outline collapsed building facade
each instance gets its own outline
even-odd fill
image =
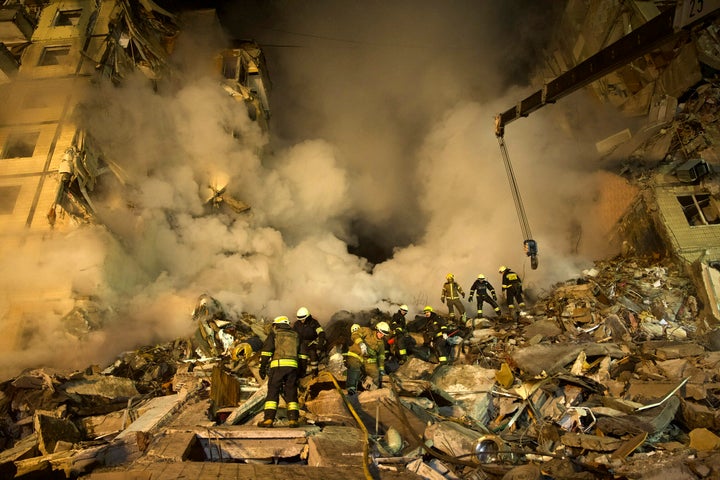
[[[255,427],[266,389],[257,372],[257,349],[238,349],[252,338],[264,338],[268,326],[255,316],[232,317],[210,295],[201,295],[192,319],[198,327],[195,337],[125,353],[112,365],[59,375],[33,369],[1,385],[2,449],[0,475],[9,478],[224,478],[290,477],[305,478],[549,478],[712,478],[720,474],[717,365],[720,237],[717,126],[720,87],[716,83],[717,24],[713,23],[690,39],[668,44],[588,86],[593,95],[634,117],[648,117],[642,129],[598,140],[598,155],[625,160],[621,172],[639,191],[618,224],[616,234],[625,242],[622,256],[602,262],[537,297],[519,323],[480,319],[469,324],[452,366],[439,366],[419,349],[406,365],[394,365],[384,387],[370,384],[353,400],[344,395],[343,337],[351,323],[372,324],[388,318],[385,312],[338,312],[327,325],[333,339],[320,375],[301,382],[303,428],[262,430]],[[118,83],[129,69],[140,69],[152,83],[166,73],[166,59],[180,30],[175,15],[148,1],[9,3],[0,10],[2,85],[0,199],[4,251],[39,237],[49,229],[72,229],[79,223],[93,221],[93,192],[104,174],[122,183],[122,165],[103,156],[102,146],[74,122],[73,109],[82,104],[82,88],[99,75]],[[556,49],[549,52],[545,79],[561,73],[660,13],[667,2],[569,2]],[[252,45],[235,46],[217,57],[223,89],[248,105],[248,114],[266,128],[269,114],[261,51]],[[53,307],[91,328],[71,285],[58,285],[39,299],[31,288],[6,311],[6,323],[21,329],[34,308]],[[212,208],[227,205],[238,213],[250,208],[218,186],[209,195]],[[18,342],[23,332],[9,330],[2,341]]]

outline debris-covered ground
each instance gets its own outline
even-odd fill
[[[264,338],[264,321],[252,317],[230,318],[210,295],[201,295],[192,320],[198,324],[196,337],[122,353],[114,364],[75,372],[28,371],[1,385],[2,447],[0,466],[4,478],[104,478],[136,470],[163,471],[175,462],[185,465],[212,462],[240,465],[279,464],[286,468],[338,466],[348,454],[348,478],[375,477],[414,473],[424,478],[655,478],[661,475],[676,478],[713,478],[720,475],[720,439],[716,434],[718,393],[716,338],[698,321],[699,305],[691,283],[678,264],[619,257],[604,261],[543,293],[538,291],[517,323],[507,316],[469,320],[464,343],[455,346],[452,365],[440,365],[423,349],[421,333],[412,332],[418,343],[410,360],[400,366],[389,357],[382,389],[367,381],[358,396],[345,396],[343,350],[350,322],[373,323],[390,318],[388,312],[338,312],[327,326],[329,346],[318,377],[306,376],[301,383],[301,429],[285,429],[282,403],[275,429],[256,429],[266,390],[257,373],[259,345],[251,339]],[[366,441],[367,470],[362,469]]]
[[[717,155],[719,90],[709,52],[703,52],[706,81],[675,98],[651,99],[644,87],[635,93],[651,104],[649,127],[613,151],[614,156],[624,159],[619,173],[642,191],[618,228],[625,242],[622,256],[599,261],[573,278],[542,291],[527,291],[528,306],[517,319],[507,314],[467,320],[455,326],[451,363],[442,365],[424,340],[422,305],[410,305],[409,329],[415,344],[404,364],[389,356],[380,386],[364,378],[358,395],[347,395],[345,361],[352,323],[373,326],[394,314],[382,311],[338,312],[324,324],[328,339],[318,375],[306,375],[300,382],[301,427],[289,429],[285,405],[281,402],[274,429],[258,428],[268,387],[258,371],[260,349],[270,327],[269,320],[250,313],[230,314],[209,292],[200,295],[191,317],[193,336],[121,353],[111,365],[90,365],[83,371],[64,372],[46,368],[30,370],[0,384],[0,478],[86,478],[96,480],[186,478],[268,478],[589,479],[720,478],[720,428],[717,368],[720,346],[710,291],[698,291],[698,276],[688,259],[701,250],[718,248],[716,244],[686,245],[658,213],[658,190],[683,188],[673,200],[691,196],[692,203],[683,204],[685,228],[717,225]],[[103,309],[80,303],[64,320],[69,333],[75,336],[99,328]],[[220,188],[212,188],[209,207],[227,205],[238,214],[248,208]],[[116,60],[110,53],[97,68],[117,81],[126,62]],[[136,43],[142,36],[132,40],[154,69],[153,44]],[[229,78],[225,85],[238,97],[247,96],[246,87]],[[255,59],[250,51],[226,51],[223,59]],[[250,102],[256,118],[266,114],[261,97]],[[718,262],[707,262],[712,275],[718,276]],[[683,171],[689,164],[706,170]]]

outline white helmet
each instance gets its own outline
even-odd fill
[[[399,309],[404,311],[407,312],[409,311],[408,306],[405,304],[404,304],[400,306]]]
[[[389,325],[385,322],[381,320],[376,326],[377,331],[385,335],[389,335],[390,333],[390,329]]]
[[[297,310],[297,311],[296,315],[298,319],[302,320],[306,319],[309,315],[309,311],[306,307],[302,307]]]
[[[273,320],[273,324],[283,324],[288,325],[290,324],[289,320],[287,316],[278,316]]]

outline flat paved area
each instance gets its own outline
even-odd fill
[[[79,478],[86,480],[215,480],[253,480],[257,479],[270,480],[363,480],[368,478],[362,469],[297,466],[269,465],[257,465],[234,463],[183,462],[181,463],[155,463],[144,466],[137,466],[124,471],[116,470],[109,472],[95,472]],[[383,472],[379,475],[382,480],[417,480],[422,478],[410,472]]]

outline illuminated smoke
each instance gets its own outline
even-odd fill
[[[85,267],[86,288],[109,306],[111,321],[76,348],[74,341],[54,334],[60,330],[56,312],[23,354],[8,351],[1,362],[6,371],[37,364],[74,365],[109,362],[120,350],[191,334],[190,313],[199,294],[207,292],[235,312],[247,311],[260,317],[293,316],[298,306],[306,306],[324,323],[336,310],[395,309],[393,304],[408,303],[412,316],[427,303],[444,312],[439,300],[444,275],[451,271],[466,290],[481,271],[499,289],[498,265],[504,264],[521,273],[527,286],[542,288],[573,275],[607,252],[605,236],[615,219],[602,213],[603,187],[616,183],[595,164],[594,136],[563,129],[559,113],[566,108],[585,108],[580,93],[507,127],[506,139],[532,229],[540,248],[540,268],[532,272],[522,250],[522,237],[493,129],[493,117],[529,93],[529,68],[543,59],[539,48],[557,11],[539,15],[549,2],[503,2],[502,12],[490,2],[317,2],[284,2],[281,10],[258,2],[255,22],[242,22],[241,11],[224,10],[224,23],[254,37],[264,47],[273,81],[271,132],[268,136],[247,118],[245,106],[227,97],[212,74],[212,55],[225,44],[221,34],[187,29],[177,42],[177,76],[161,81],[157,93],[143,77],[128,78],[121,87],[100,84],[89,95],[84,117],[108,157],[124,167],[129,188],[115,190],[108,184],[98,208],[107,228],[83,228],[59,242],[67,255],[53,257],[52,265],[35,261],[13,266],[23,272],[43,272],[46,278],[80,274],[73,269]],[[203,204],[213,183],[227,184],[227,192],[251,206],[249,213],[220,212],[209,216]],[[364,242],[383,257],[376,264],[347,250],[362,251]],[[5,281],[8,296],[13,282]],[[39,349],[52,342],[52,350]]]

